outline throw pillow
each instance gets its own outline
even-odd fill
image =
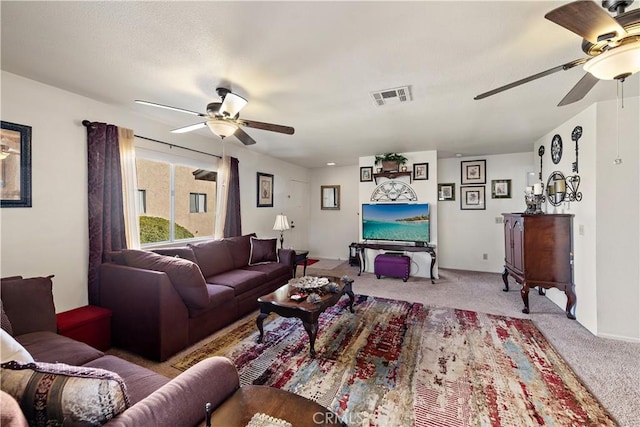
[[[164,272],[168,275],[176,291],[188,307],[195,308],[206,308],[209,303],[209,299],[205,280],[198,265],[189,260],[161,255],[148,251],[130,249],[128,250],[123,250],[123,257],[127,265],[133,267],[157,271]]]
[[[97,426],[105,423],[128,408],[130,404],[125,383],[118,374],[105,370],[96,368],[79,367],[63,364],[6,362],[0,365],[1,371],[1,389],[15,398],[19,403],[30,426],[49,426],[53,425],[78,426]]]
[[[0,290],[4,310],[12,326],[13,335],[16,336],[32,332],[42,331],[57,332],[57,327],[52,288],[52,276],[46,277],[22,278],[2,280]]]
[[[8,333],[4,329],[0,329],[0,354],[1,358],[0,362],[2,363],[10,361],[15,361],[25,363],[35,362],[33,358],[27,350]]]
[[[277,239],[259,239],[251,236],[251,250],[250,254],[249,265],[254,265],[278,261],[276,247],[277,249]]]
[[[13,331],[11,323],[3,307],[1,299],[0,300],[0,323],[1,329],[7,332],[8,334],[13,335]]]

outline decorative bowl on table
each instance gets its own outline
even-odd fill
[[[299,278],[294,278],[289,280],[288,284],[297,290],[303,292],[309,293],[313,291],[317,291],[323,288],[329,284],[329,279],[323,277],[307,276],[303,276]]]

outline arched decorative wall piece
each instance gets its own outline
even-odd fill
[[[413,201],[418,201],[417,195],[413,189],[407,184],[403,182],[395,180],[389,180],[377,186],[371,194],[371,201],[386,202]]]

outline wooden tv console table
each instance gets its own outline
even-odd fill
[[[436,261],[436,256],[435,247],[429,245],[421,246],[408,245],[404,244],[381,243],[365,243],[362,242],[353,244],[359,252],[360,258],[360,266],[358,276],[365,270],[365,260],[366,258],[364,253],[365,249],[411,252],[426,252],[430,254],[431,258],[430,275],[432,283],[435,283],[433,271]]]

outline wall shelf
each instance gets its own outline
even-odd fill
[[[404,172],[386,172],[374,173],[373,176],[375,180],[376,184],[378,184],[378,178],[396,179],[398,177],[409,177],[409,183],[411,183],[411,179],[412,173],[408,171]]]

